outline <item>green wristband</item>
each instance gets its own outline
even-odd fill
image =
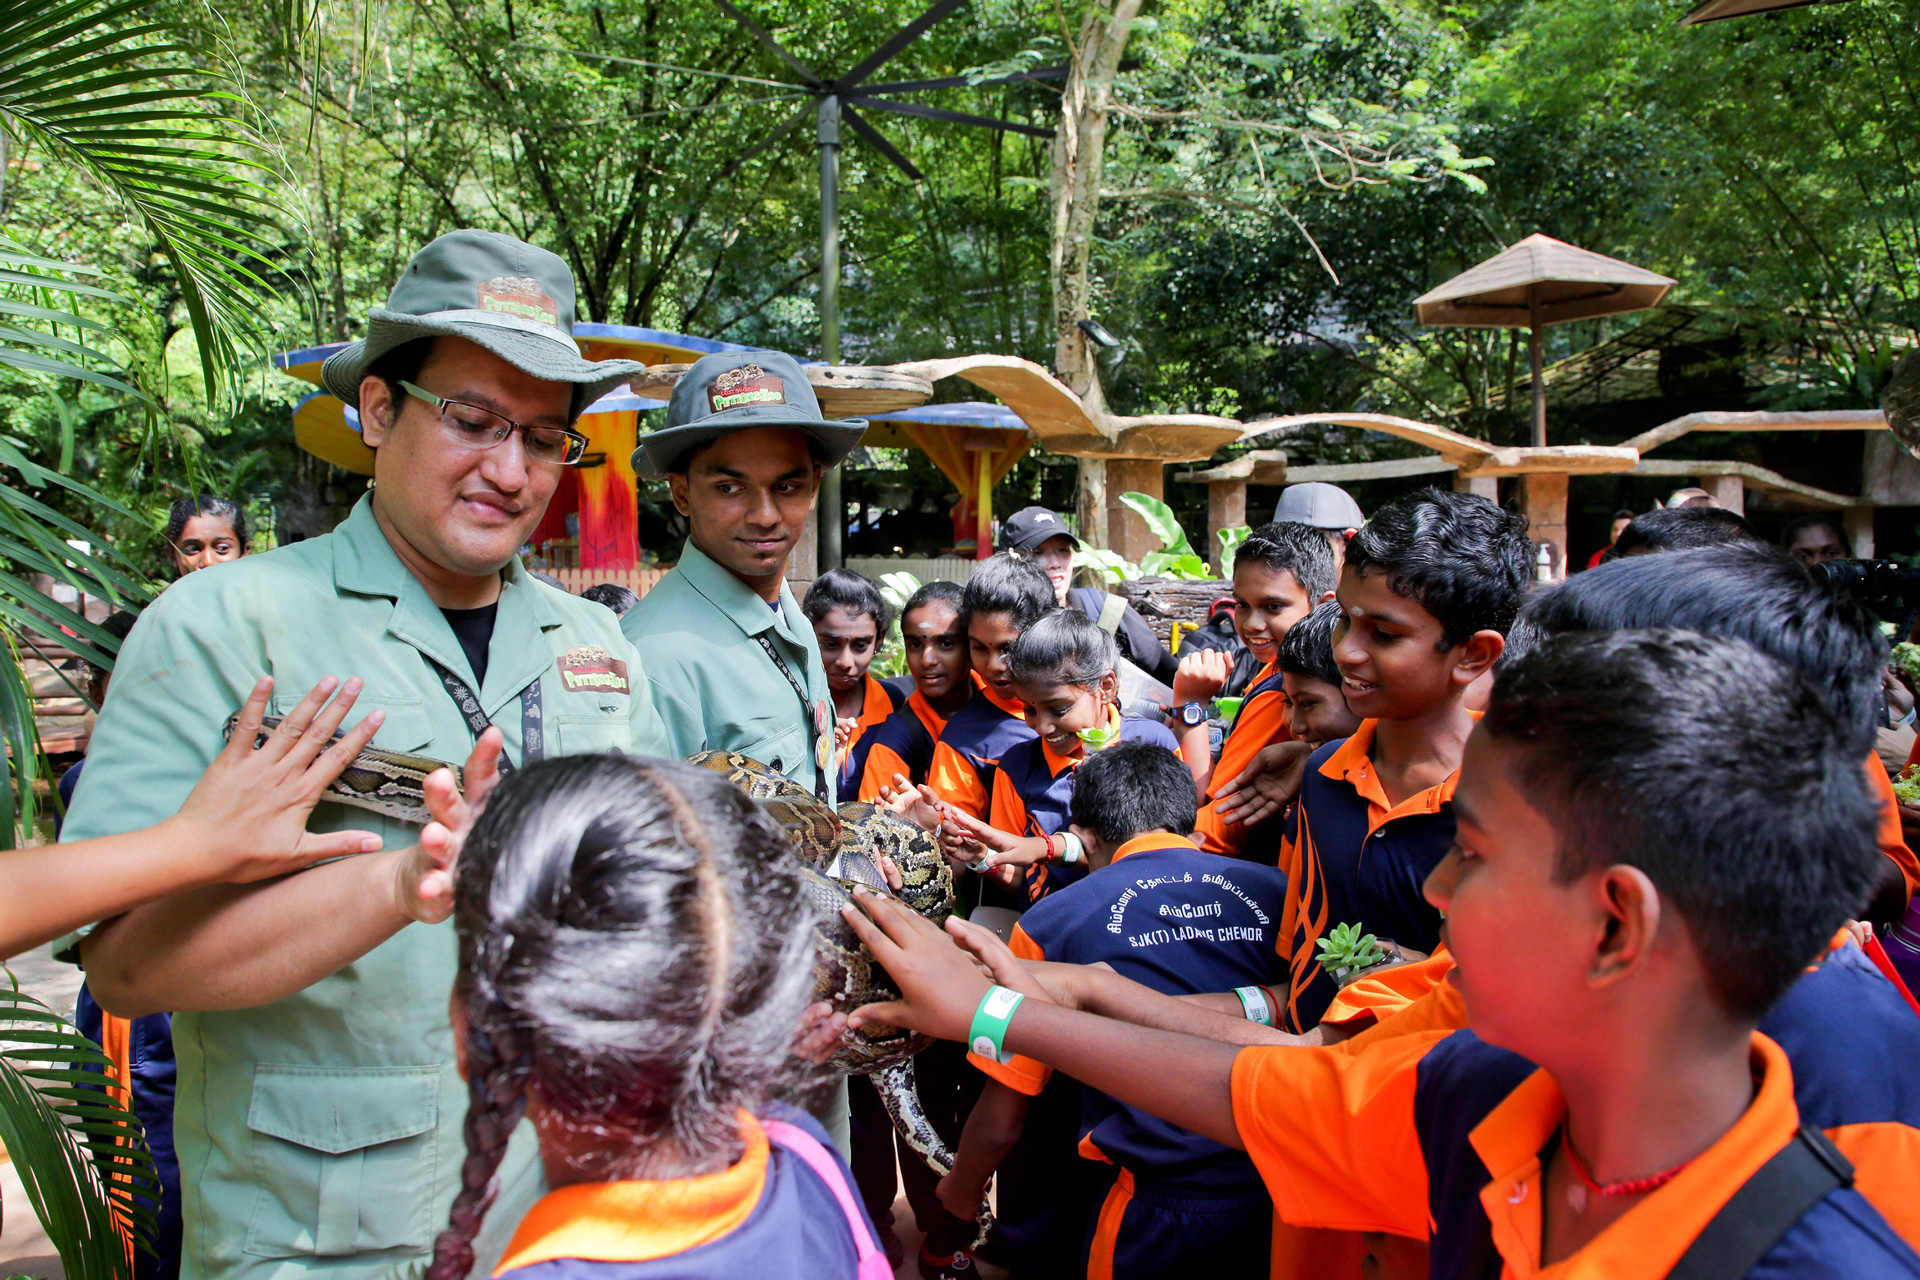
[[[1021,993],[996,985],[983,997],[974,1015],[969,1032],[969,1048],[979,1057],[990,1059],[1004,1065],[1013,1061],[1014,1055],[1003,1051],[1003,1040],[1013,1014],[1025,997]]]
[[[1263,1026],[1272,1026],[1272,1012],[1264,990],[1258,986],[1243,986],[1233,989],[1242,1004],[1244,1016],[1247,1020]]]

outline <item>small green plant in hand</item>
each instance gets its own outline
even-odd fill
[[[1329,975],[1339,979],[1383,963],[1389,958],[1373,933],[1362,933],[1360,924],[1342,924],[1334,927],[1328,935],[1318,940],[1316,961]]]
[[[1892,786],[1897,801],[1903,805],[1920,805],[1920,766],[1909,765],[1894,780]]]
[[[1890,664],[1895,673],[1911,687],[1920,688],[1920,645],[1912,642],[1903,642],[1894,646],[1890,655]]]

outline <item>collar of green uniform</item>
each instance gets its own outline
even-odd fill
[[[799,612],[799,605],[784,578],[781,585],[780,608],[777,614],[768,603],[741,580],[700,551],[689,537],[676,567],[690,585],[749,636],[771,629],[805,649],[805,638],[797,634],[795,619]]]
[[[366,493],[356,503],[346,520],[334,528],[334,575],[337,588],[359,594],[383,596],[400,601],[411,583],[424,594],[424,589],[400,560],[371,510],[372,492]],[[503,569],[502,616],[512,608],[504,603],[510,596],[523,603],[532,624],[542,629],[559,625],[561,621],[542,592],[512,588],[532,588],[533,582],[515,556]]]

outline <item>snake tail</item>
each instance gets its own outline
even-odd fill
[[[874,1071],[870,1077],[897,1132],[937,1175],[944,1177],[953,1171],[954,1155],[925,1114],[918,1094],[913,1058],[909,1058]],[[978,1249],[985,1243],[995,1221],[989,1201],[984,1197],[976,1215],[977,1233],[971,1248]]]

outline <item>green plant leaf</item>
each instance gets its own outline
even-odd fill
[[[1194,551],[1170,506],[1163,501],[1141,492],[1129,491],[1121,495],[1121,502],[1135,512],[1146,522],[1150,530],[1161,542],[1163,551],[1191,555]]]
[[[0,985],[0,1138],[15,1166],[29,1201],[72,1280],[131,1280],[132,1259],[123,1242],[130,1233],[147,1249],[143,1236],[155,1224],[160,1184],[139,1122],[125,1106],[103,1090],[101,1072],[110,1065],[98,1048],[41,1002],[15,989]]]
[[[1240,525],[1222,528],[1216,531],[1216,539],[1219,545],[1219,554],[1218,563],[1223,573],[1231,574],[1234,558],[1239,548],[1251,534],[1250,526]]]
[[[1145,576],[1142,567],[1125,560],[1116,553],[1108,549],[1083,547],[1074,553],[1071,564],[1074,569],[1091,569],[1101,574],[1105,580],[1112,582],[1130,581]]]

